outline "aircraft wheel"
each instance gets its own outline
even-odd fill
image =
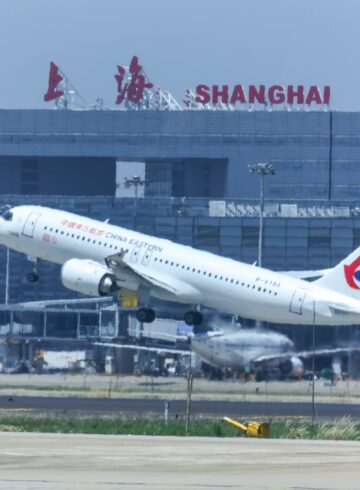
[[[140,308],[136,313],[136,317],[139,322],[144,323],[152,323],[155,319],[155,312],[153,309],[147,308]]]
[[[187,311],[184,316],[184,320],[187,325],[199,326],[202,323],[203,317],[201,313],[197,311]]]
[[[34,272],[30,272],[32,273],[27,274],[27,281],[30,283],[34,283],[38,282],[39,278],[38,274]]]

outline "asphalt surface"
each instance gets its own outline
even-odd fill
[[[360,446],[358,442],[286,440],[261,440],[245,438],[163,437],[20,433],[0,432],[0,488],[6,490],[112,490],[116,489],[147,490],[226,490],[230,489],[253,490],[269,489],[274,490],[359,490],[360,472]]]
[[[164,413],[165,399],[129,398],[119,398],[113,399],[107,398],[55,397],[33,396],[0,396],[0,411],[23,410],[29,410],[43,412],[82,412],[87,413],[96,412],[113,412],[119,415],[133,414],[140,415],[151,413],[160,415]],[[312,417],[312,403],[295,402],[247,402],[218,400],[214,401],[194,400],[192,404],[192,413],[197,415],[210,416],[227,416],[248,417],[252,416],[263,417]],[[316,416],[323,418],[340,418],[346,416],[350,416],[355,419],[360,419],[360,404],[344,404],[323,403],[315,405]],[[170,402],[169,411],[171,416],[180,415],[186,412],[186,400],[167,400]]]

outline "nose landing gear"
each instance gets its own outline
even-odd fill
[[[33,267],[32,272],[28,273],[26,277],[28,282],[31,283],[37,283],[39,279],[38,269],[37,268],[38,262],[36,258],[27,258],[33,263]]]
[[[37,272],[35,271],[28,273],[26,277],[27,277],[27,281],[30,283],[34,283],[38,282],[39,278],[39,276]]]

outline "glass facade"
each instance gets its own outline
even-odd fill
[[[15,178],[22,181],[22,187],[16,192],[44,194],[51,182],[51,194],[74,194],[74,190],[65,192],[63,183],[57,189],[50,176],[73,158],[76,164],[72,165],[78,195],[96,194],[96,190],[89,186],[90,179],[80,179],[84,174],[83,162],[94,175],[93,181],[99,182],[98,195],[110,195],[114,190],[108,183],[108,178],[114,179],[114,161],[147,162],[148,183],[147,196],[175,196],[244,199],[255,199],[258,194],[258,183],[256,177],[248,173],[248,165],[264,161],[271,163],[276,168],[276,175],[265,180],[266,196],[274,200],[301,199],[356,200],[360,199],[360,113],[328,112],[234,111],[97,111],[1,110],[0,117],[0,171],[12,182]],[[10,158],[20,159],[20,166]]]

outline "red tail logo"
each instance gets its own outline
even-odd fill
[[[360,282],[360,270],[358,270],[360,266],[360,257],[359,257],[353,261],[350,265],[344,265],[344,270],[346,281],[349,286],[354,289],[360,290],[360,288],[356,281]]]

